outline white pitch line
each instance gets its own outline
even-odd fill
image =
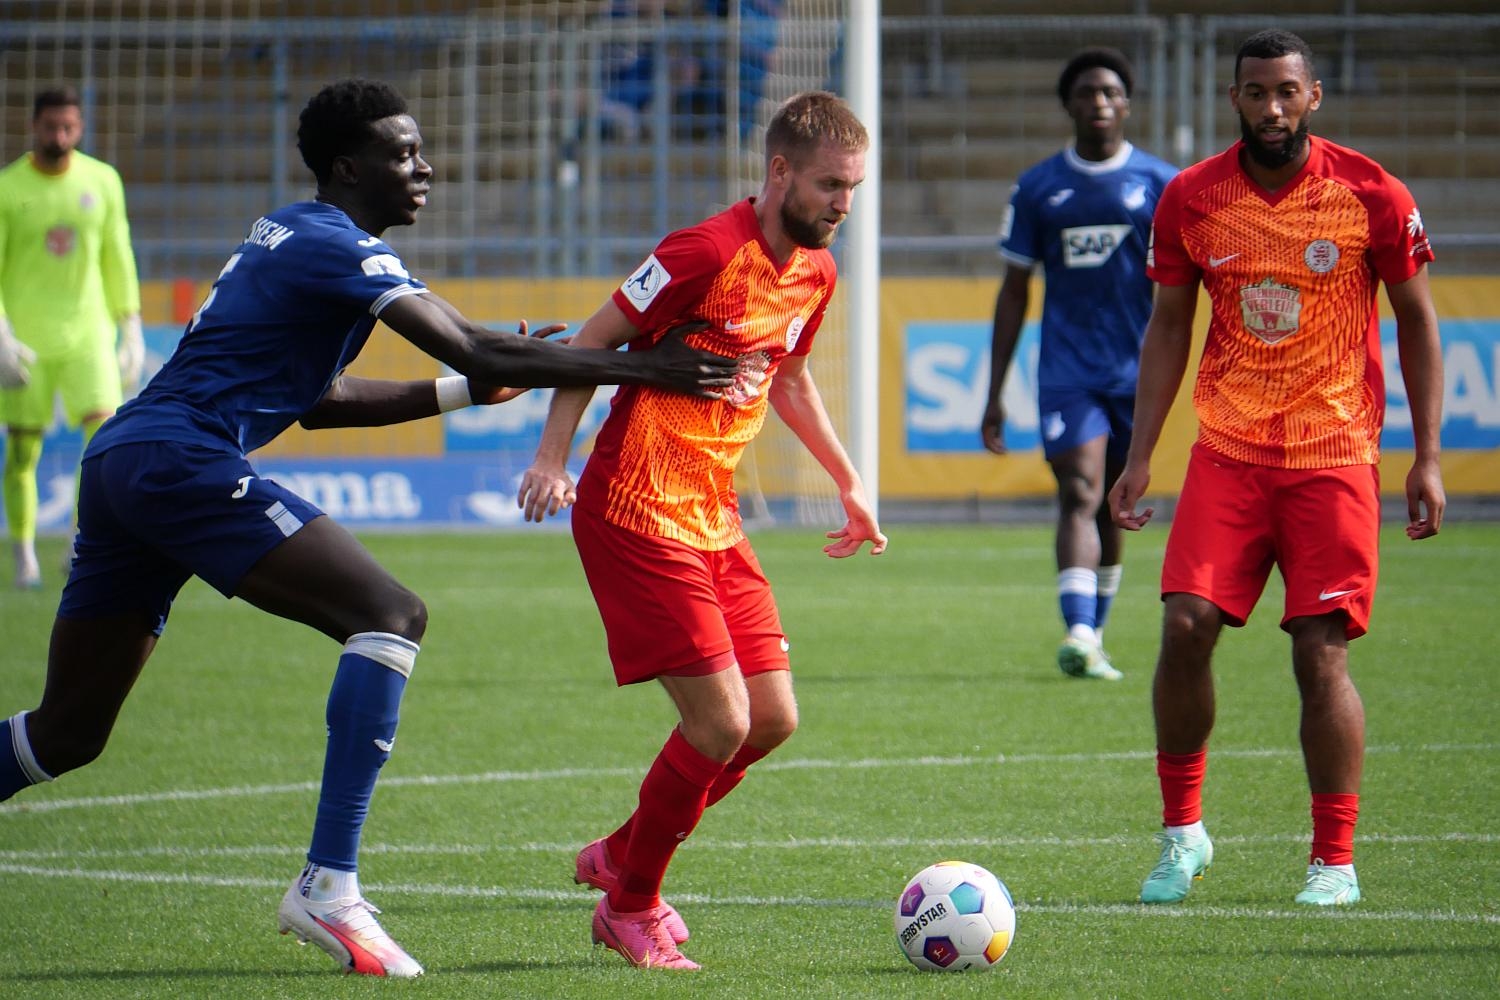
[[[1121,834],[1095,837],[1021,837],[881,838],[791,837],[768,840],[729,840],[695,836],[692,842],[695,851],[858,850],[938,849],[964,847],[996,849],[1078,849],[1096,847],[1129,847],[1149,844],[1144,835]],[[132,849],[26,850],[0,850],[0,860],[19,862],[66,860],[141,859],[163,857],[170,859],[280,857],[299,854],[306,846],[289,844],[207,847],[159,846]],[[577,851],[578,843],[525,842],[487,844],[368,844],[361,846],[361,857],[378,855],[459,856],[479,857],[496,854],[556,854],[570,856]],[[1358,843],[1395,845],[1488,844],[1500,843],[1500,833],[1451,832],[1430,834],[1393,834],[1359,832]],[[1214,844],[1221,846],[1253,846],[1306,842],[1307,832],[1229,836],[1214,835]]]
[[[817,769],[836,770],[903,769],[930,767],[967,767],[1028,764],[1064,764],[1155,760],[1154,750],[1116,752],[895,758],[870,758],[851,760],[809,758],[765,761],[756,765],[757,772]],[[268,785],[172,790],[159,792],[0,803],[0,816],[50,812],[58,810],[311,792],[319,789],[316,781]],[[643,767],[617,767],[613,768],[572,768],[530,771],[499,771],[451,775],[388,776],[379,783],[381,789],[469,784],[552,781],[606,777],[640,777]],[[1366,755],[1426,753],[1487,753],[1500,749],[1497,743],[1425,744],[1412,746],[1390,745],[1366,747]],[[1300,747],[1212,750],[1213,759],[1301,757]]]
[[[1138,904],[1015,903],[1019,913],[1154,918],[1188,917],[1239,920],[1297,919],[1331,919],[1388,922],[1500,925],[1500,914],[1460,913],[1449,911],[1387,911],[1339,908],[1338,912],[1203,906],[1155,907]],[[179,873],[152,873],[0,864],[0,874],[121,882],[281,890],[287,881],[261,878],[187,875]],[[375,894],[570,902],[592,902],[593,893],[551,889],[415,884],[372,884],[364,888]],[[801,896],[723,896],[687,893],[672,896],[675,903],[698,905],[765,907],[815,907],[883,910],[892,906],[891,900],[837,899]]]

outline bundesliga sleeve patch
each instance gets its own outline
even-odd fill
[[[638,311],[644,313],[659,293],[671,280],[671,276],[653,253],[640,266],[621,286],[621,292]]]
[[[399,258],[391,254],[379,254],[362,259],[361,266],[364,274],[372,277],[382,275],[392,275],[403,278],[411,277]]]

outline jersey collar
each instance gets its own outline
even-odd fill
[[[1099,175],[1115,171],[1123,167],[1133,151],[1134,147],[1129,141],[1124,141],[1116,154],[1103,161],[1093,161],[1084,159],[1077,154],[1075,145],[1070,144],[1063,151],[1065,162],[1074,170],[1089,175]]]

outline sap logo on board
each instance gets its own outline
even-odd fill
[[[979,425],[986,403],[989,376],[991,328],[987,322],[914,322],[907,325],[904,363],[906,392],[904,423],[908,451],[981,452]],[[1036,368],[1039,349],[1038,323],[1026,323],[1014,359],[1001,391],[1006,414],[1005,439],[1011,450],[1034,449],[1039,443],[1037,408],[1035,398]]]
[[[1500,320],[1441,320],[1444,383],[1441,436],[1444,448],[1489,449],[1500,447]],[[1387,409],[1382,445],[1386,448],[1404,449],[1413,446],[1411,415],[1399,362],[1393,319],[1382,320],[1382,351],[1385,361]]]

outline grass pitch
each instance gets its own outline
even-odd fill
[[[1415,544],[1388,530],[1372,633],[1352,646],[1353,669],[1367,708],[1369,748],[1357,849],[1364,902],[1332,914],[1296,908],[1310,826],[1297,734],[1297,701],[1275,579],[1248,628],[1226,631],[1217,656],[1219,711],[1204,799],[1217,864],[1180,906],[1145,908],[1133,900],[1156,855],[1157,801],[1148,690],[1161,614],[1155,591],[1165,527],[1133,537],[1107,643],[1127,678],[1119,684],[1067,680],[1055,668],[1056,618],[1050,528],[891,526],[892,549],[879,559],[827,560],[817,530],[776,530],[754,536],[792,641],[803,728],[706,819],[678,855],[665,888],[694,931],[685,951],[705,966],[701,974],[641,974],[588,942],[593,893],[571,884],[572,853],[622,819],[674,716],[659,688],[614,689],[593,604],[565,533],[369,537],[371,550],[430,603],[432,623],[404,704],[398,747],[381,779],[366,830],[361,877],[386,926],[429,971],[411,984],[339,977],[325,954],[275,934],[275,904],[300,866],[313,816],[323,739],[323,706],[338,648],[326,639],[190,583],[100,762],[0,805],[0,997],[426,997],[1418,997],[1495,995],[1500,976],[1499,674],[1490,647],[1500,526],[1452,522],[1439,538]],[[1018,903],[1017,941],[995,972],[950,976],[916,973],[897,952],[891,927],[893,899],[912,872],[949,856],[984,864],[1007,882]],[[0,713],[34,705],[40,694],[56,585],[38,594],[0,594]]]

